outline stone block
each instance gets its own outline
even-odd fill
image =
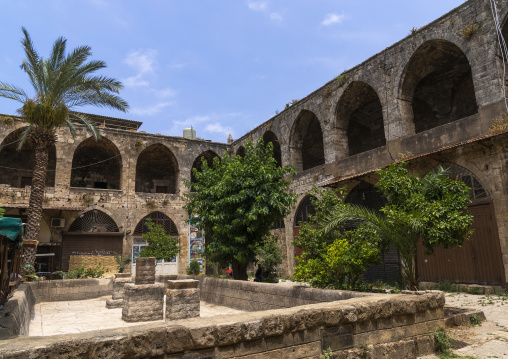
[[[121,299],[108,299],[106,302],[106,308],[109,309],[119,308],[123,307],[123,298]]]
[[[164,284],[154,284],[136,285],[128,283],[124,287],[124,303],[122,313],[122,319],[128,322],[151,321],[159,320],[163,319],[163,308]]]
[[[257,320],[255,321],[254,321],[243,323],[243,338],[248,341],[256,339],[261,338],[263,334],[263,327],[261,321]]]
[[[142,284],[155,284],[155,270],[156,264],[155,257],[137,257],[136,260],[136,271],[135,284],[139,285]]]
[[[169,289],[187,289],[198,288],[199,284],[199,280],[194,280],[188,279],[190,280],[169,280],[168,279],[166,288]]]
[[[166,321],[198,317],[200,316],[200,291],[197,287],[198,281],[192,281],[192,283],[188,282],[183,285],[193,285],[193,288],[174,289],[166,288]]]
[[[226,345],[231,345],[240,342],[242,338],[242,323],[223,323],[217,325],[217,345],[221,346]]]

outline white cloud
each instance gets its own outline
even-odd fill
[[[283,19],[282,15],[276,12],[272,12],[270,15],[270,19],[276,21],[283,21]]]
[[[334,25],[335,24],[339,24],[343,22],[346,17],[344,14],[340,14],[332,13],[331,14],[327,14],[324,19],[321,23],[321,25],[326,26]]]
[[[135,107],[131,108],[130,113],[135,114],[133,115],[151,116],[155,115],[159,113],[165,108],[169,106],[175,104],[171,102],[163,102],[154,105],[143,107]]]
[[[167,98],[176,96],[177,92],[176,90],[169,88],[166,88],[158,90],[153,90],[154,95],[160,98]]]
[[[132,67],[137,71],[136,75],[129,77],[123,80],[126,87],[149,87],[149,82],[143,78],[146,74],[154,72],[157,53],[157,51],[152,49],[145,50],[131,51],[124,60],[124,63]]]
[[[226,136],[233,133],[233,132],[232,128],[228,126],[224,126],[221,124],[217,122],[213,123],[206,126],[206,130],[209,132],[222,134]]]
[[[266,2],[258,1],[249,1],[248,4],[249,9],[255,11],[265,11],[267,8],[267,4]]]

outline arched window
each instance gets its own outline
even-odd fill
[[[138,223],[134,231],[133,235],[141,235],[147,232],[146,219],[151,219],[154,224],[162,226],[166,233],[172,236],[178,236],[179,234],[177,228],[175,224],[168,216],[161,212],[157,211],[149,214],[142,218]]]
[[[20,152],[17,148],[21,134],[25,128],[20,128],[10,133],[2,142],[0,150],[0,183],[9,185],[16,188],[23,188],[31,185],[32,181],[34,165],[34,146],[27,140]],[[54,187],[55,183],[56,155],[56,148],[54,144],[49,147],[49,155],[48,166],[46,174],[46,187]]]
[[[461,49],[449,41],[441,40],[433,40],[426,42],[418,48],[407,65],[404,72],[401,90],[402,106],[409,106],[402,109],[403,113],[411,114],[416,134],[477,113],[479,108],[476,101],[471,68],[468,59]]]
[[[299,227],[302,223],[309,221],[309,216],[311,215],[315,215],[316,213],[311,200],[315,198],[311,196],[307,196],[302,199],[302,200],[299,205],[295,215],[294,224],[295,227]]]
[[[383,120],[382,106],[376,91],[370,86],[363,82],[356,81],[350,84],[347,88],[339,101],[337,117],[338,127],[343,129],[347,134],[349,153],[350,156],[386,145]]]
[[[144,149],[139,155],[136,166],[136,182],[135,187],[136,192],[155,193],[177,193],[178,169],[178,163],[173,153],[165,146],[161,144],[154,144]]]
[[[69,228],[69,232],[98,232],[102,233],[109,232],[119,232],[119,228],[115,222],[110,216],[103,212],[98,210],[91,210],[82,214],[76,219],[74,221]]]
[[[216,157],[219,157],[216,153],[210,150],[204,152],[197,157],[193,163],[193,164],[192,168],[196,168],[200,173],[202,166],[202,158],[206,158],[205,159],[209,167],[212,167],[213,163],[213,159]],[[191,172],[191,181],[192,183],[196,183],[196,179],[195,178],[192,169]]]
[[[99,140],[89,138],[83,141],[75,150],[72,163],[71,180],[71,187],[80,187],[106,189],[120,189],[122,162],[120,152],[114,143],[104,137]]]
[[[440,166],[448,170],[449,174],[449,178],[460,181],[470,188],[469,194],[471,202],[475,202],[483,200],[489,199],[490,197],[488,193],[479,181],[470,171],[463,167],[455,164],[449,163],[444,163],[440,165]]]
[[[314,113],[305,110],[300,113],[293,126],[291,133],[291,162],[297,171],[303,171],[321,165],[325,164],[324,152],[323,135],[320,123]]]
[[[274,133],[270,131],[266,131],[263,136],[263,140],[265,145],[269,144],[267,143],[272,143],[273,149],[273,155],[279,167],[282,167],[281,153],[281,149],[279,141],[277,137]]]
[[[241,156],[243,159],[245,156],[245,147],[241,146],[237,149],[236,155]]]

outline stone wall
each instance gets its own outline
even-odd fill
[[[41,281],[28,283],[24,284],[31,287],[36,303],[45,302],[61,301],[82,300],[96,298],[113,294],[113,280],[109,278],[105,279],[85,279],[63,280]]]
[[[440,292],[420,292],[419,295],[380,295],[269,311],[202,318],[196,318],[104,331],[100,331],[64,336],[40,337],[22,337],[0,342],[0,359],[33,357],[46,358],[87,358],[91,357],[126,358],[241,358],[247,359],[262,358],[318,358],[323,350],[330,348],[334,351],[334,358],[364,358],[361,346],[367,343],[372,356],[378,358],[404,359],[429,354],[434,350],[430,334],[444,325],[443,316],[444,294]]]
[[[241,281],[199,276],[183,276],[178,275],[176,279],[195,279],[200,281],[199,287],[201,294],[201,300],[212,304],[224,306],[247,311],[253,311],[288,308],[297,306],[343,300],[353,298],[370,296],[372,294],[366,293],[331,290],[322,290],[294,284],[276,284]],[[163,281],[166,277],[160,276],[158,280]]]
[[[12,297],[5,303],[4,307],[0,309],[0,340],[6,339],[18,335],[28,335],[30,322],[36,300],[30,286],[26,284],[21,284],[17,289]]]

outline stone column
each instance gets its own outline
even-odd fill
[[[136,271],[135,284],[130,283],[124,284],[124,294],[122,316],[123,321],[131,322],[163,320],[164,284],[160,283],[155,284],[155,257],[147,258],[136,258]]]
[[[198,285],[199,285],[199,280],[167,280],[168,283],[166,293],[166,321],[197,317],[200,317],[200,297]]]
[[[132,277],[131,273],[116,273],[115,278],[113,284],[113,292],[112,299],[108,299],[106,302],[106,308],[111,309],[115,308],[119,308],[123,306],[124,290],[124,286],[128,283],[132,283]]]

